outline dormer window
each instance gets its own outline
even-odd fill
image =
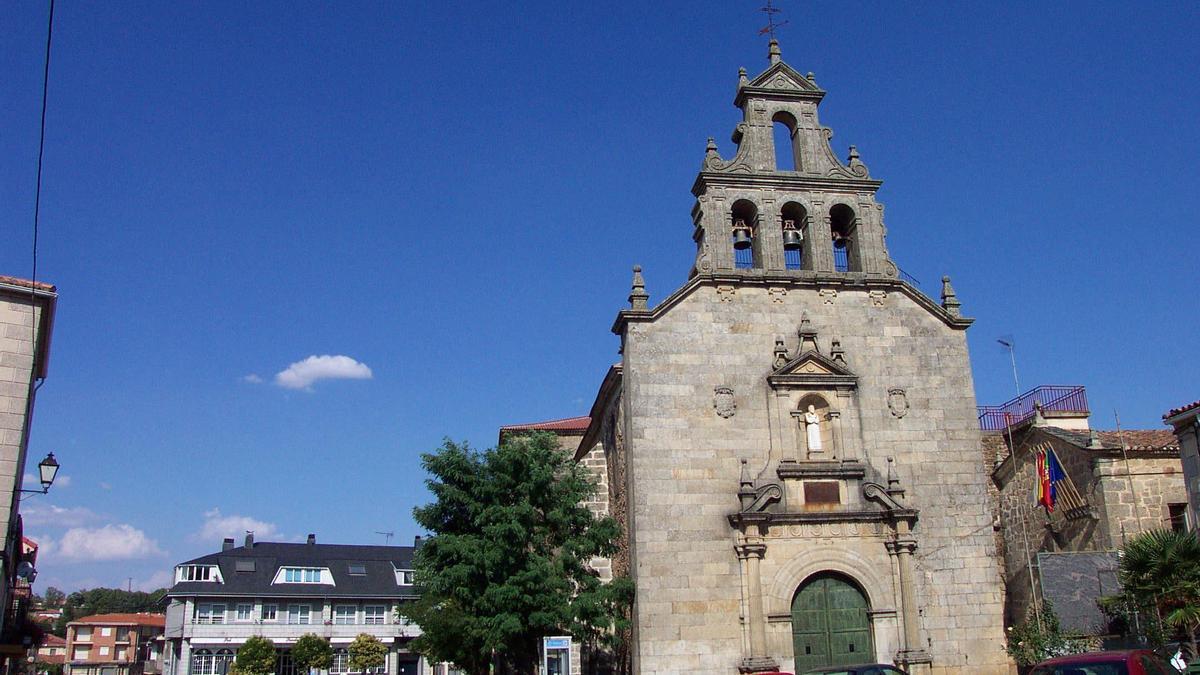
[[[329,568],[304,567],[281,567],[272,583],[276,584],[289,583],[320,584],[335,585]]]
[[[192,564],[176,566],[175,582],[222,582],[220,572],[218,567],[214,565],[199,565]]]
[[[401,586],[410,586],[414,585],[414,580],[415,574],[413,570],[403,569],[395,569],[397,584]]]

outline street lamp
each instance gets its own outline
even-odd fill
[[[38,465],[39,473],[39,478],[42,486],[42,490],[32,489],[21,489],[20,492],[27,493],[34,493],[47,494],[50,487],[53,483],[59,469],[59,464],[51,451]]]

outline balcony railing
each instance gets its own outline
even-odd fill
[[[1018,424],[1034,416],[1036,403],[1045,412],[1063,412],[1089,414],[1085,387],[1077,385],[1041,385],[999,406],[978,406],[977,411],[981,429],[987,431],[1003,430],[1009,426]]]

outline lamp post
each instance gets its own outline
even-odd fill
[[[33,489],[22,489],[18,492],[26,493],[47,494],[50,487],[53,483],[59,470],[59,464],[51,451],[38,465],[40,482],[42,486],[41,490]]]

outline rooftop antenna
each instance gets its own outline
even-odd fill
[[[758,31],[758,35],[770,35],[771,41],[776,41],[776,36],[775,32],[777,28],[787,25],[790,21],[775,22],[775,15],[781,12],[782,10],[773,6],[771,0],[767,0],[766,5],[759,10],[767,15],[768,19],[768,25]]]
[[[374,533],[385,536],[385,545],[390,545],[390,541],[394,536],[394,532],[390,531],[377,531]]]

